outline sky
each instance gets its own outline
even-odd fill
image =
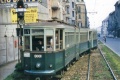
[[[87,15],[89,18],[90,24],[90,28],[94,29],[93,28],[95,29],[101,26],[102,25],[102,21],[106,18],[108,17],[109,13],[113,12],[115,9],[115,5],[114,7],[115,3],[119,0],[84,0],[86,5],[87,11],[88,12]]]

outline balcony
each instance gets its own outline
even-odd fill
[[[54,20],[58,19],[58,17],[55,17],[55,16],[51,18]]]
[[[77,21],[80,22],[83,20],[78,18]]]
[[[65,13],[65,17],[68,17],[69,19],[70,15],[68,12],[66,15]]]
[[[59,17],[59,16],[58,12],[56,12],[52,14],[52,19],[58,19]]]
[[[50,7],[54,10],[58,10],[60,8],[59,5],[58,0],[57,2],[56,0],[52,2],[52,6]]]
[[[66,1],[65,6],[69,6],[70,4],[71,3],[67,2]]]

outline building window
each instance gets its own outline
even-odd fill
[[[69,0],[66,0],[66,2],[69,2]]]
[[[69,18],[67,16],[66,18],[66,22],[69,22]]]
[[[74,2],[72,2],[72,8],[74,8]]]
[[[75,20],[72,20],[72,24],[76,25],[75,24]]]
[[[81,19],[81,15],[79,13],[79,19]]]
[[[78,11],[79,14],[81,11],[81,7],[79,6],[77,11]]]
[[[69,6],[66,7],[67,14],[69,14]]]
[[[74,17],[74,11],[72,11],[72,17]]]

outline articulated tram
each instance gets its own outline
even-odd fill
[[[24,69],[24,73],[28,75],[33,75],[37,77],[41,77],[40,78],[44,76],[49,77],[57,75],[58,73],[62,73],[65,69],[67,69],[72,62],[78,59],[82,53],[88,51],[93,48],[96,48],[97,46],[97,32],[94,30],[93,30],[86,28],[78,28],[74,26],[69,25],[55,21],[51,21],[53,22],[42,22],[34,24],[29,24],[24,26],[23,29],[23,51],[21,56],[21,60],[22,66]],[[38,79],[39,80],[38,78],[36,80]]]

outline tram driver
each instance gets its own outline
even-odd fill
[[[42,41],[38,41],[38,43],[36,49],[38,51],[44,50],[43,49],[43,45]]]

